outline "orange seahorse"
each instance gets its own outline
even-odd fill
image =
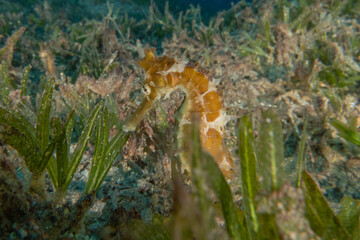
[[[233,163],[232,159],[226,151],[223,141],[223,130],[226,116],[221,104],[219,95],[217,93],[215,84],[209,80],[203,72],[196,68],[193,68],[184,61],[177,61],[166,56],[162,57],[156,57],[152,49],[146,50],[146,57],[139,61],[139,65],[145,70],[146,82],[143,86],[146,95],[143,101],[136,111],[123,127],[124,131],[133,131],[146,114],[150,109],[153,102],[162,96],[168,97],[175,90],[180,89],[185,93],[184,112],[180,121],[180,130],[178,135],[178,139],[181,146],[180,158],[185,169],[189,170],[189,163],[185,156],[190,143],[186,139],[194,113],[200,115],[200,123],[201,143],[204,149],[208,151],[216,161],[224,175],[227,179],[231,179],[233,174]]]

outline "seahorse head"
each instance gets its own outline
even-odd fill
[[[154,49],[145,50],[146,57],[139,61],[139,64],[145,71],[146,80],[144,86],[144,90],[145,94],[149,96],[150,98],[158,96],[163,92],[164,88],[167,88],[168,86],[165,72],[171,68],[174,64],[176,60],[166,57],[168,56],[160,57],[156,57],[154,53]]]

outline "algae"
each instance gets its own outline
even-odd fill
[[[0,0],[0,174],[1,201],[0,214],[2,237],[10,239],[62,239],[66,238],[89,239],[187,239],[192,238],[215,239],[300,239],[358,239],[359,231],[359,138],[358,134],[360,53],[359,20],[360,5],[356,0],[338,1],[244,1],[232,4],[230,8],[211,15],[199,4],[180,9],[175,3],[158,1],[43,1],[12,2]],[[176,92],[153,108],[134,133],[126,134],[121,131],[122,122],[133,113],[141,100],[140,85],[145,76],[137,64],[148,47],[155,47],[158,54],[192,61],[208,70],[213,77],[229,120],[224,133],[227,149],[234,155],[237,176],[230,184],[225,181],[216,164],[200,147],[197,128],[193,125],[191,140],[194,146],[192,177],[177,173],[176,138],[178,125],[177,112],[184,96]]]

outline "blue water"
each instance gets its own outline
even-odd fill
[[[181,10],[183,11],[188,8],[191,3],[194,6],[200,5],[202,13],[208,15],[214,15],[219,11],[226,10],[230,8],[231,7],[231,3],[236,3],[240,1],[238,0],[172,0],[174,1],[169,1],[170,4],[175,6],[174,9],[177,10]]]

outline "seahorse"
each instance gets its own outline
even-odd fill
[[[180,145],[180,157],[183,168],[189,171],[189,160],[187,156],[190,146],[188,139],[192,119],[196,113],[200,118],[200,137],[202,147],[212,155],[225,177],[229,180],[232,178],[234,171],[232,158],[226,150],[223,141],[223,136],[224,126],[226,122],[226,116],[216,89],[216,85],[213,81],[209,81],[211,78],[205,71],[193,66],[185,61],[178,61],[166,56],[158,57],[154,54],[154,49],[145,50],[146,57],[139,61],[139,65],[145,70],[145,75],[146,79],[143,87],[145,95],[144,99],[136,111],[123,126],[123,131],[133,131],[150,109],[154,101],[164,96],[169,97],[172,92],[178,89],[182,90],[185,95],[185,100],[183,104],[183,115],[181,116],[178,137],[178,141]]]

